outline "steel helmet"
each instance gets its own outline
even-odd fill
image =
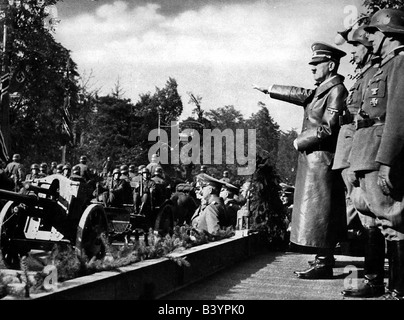
[[[57,171],[59,172],[63,171],[63,164],[58,164],[56,168]]]
[[[39,170],[40,168],[40,167],[37,163],[33,163],[30,168],[31,168],[32,171],[34,169]]]
[[[129,165],[129,171],[131,172],[135,172],[136,168],[135,165]]]
[[[80,157],[80,162],[86,162],[87,161],[87,157],[83,155],[83,156]]]
[[[127,165],[121,165],[120,168],[120,173],[123,174],[127,174],[129,170]]]
[[[366,32],[371,32],[375,31],[375,29],[380,31],[384,33],[404,34],[404,11],[397,9],[381,9],[374,14],[371,19],[369,25],[364,28]]]
[[[121,172],[119,168],[115,168],[113,171],[113,175],[116,174],[120,174],[120,172]]]
[[[21,159],[20,154],[14,154],[12,158],[13,161],[19,161]]]
[[[154,171],[155,176],[156,175],[160,174],[161,176],[163,174],[163,170],[162,167],[156,167]]]
[[[142,170],[147,166],[145,165],[140,165],[138,168],[138,172],[141,173],[142,173]]]
[[[205,172],[206,174],[207,168],[205,165],[202,165],[200,169],[201,172]]]
[[[41,163],[40,166],[41,169],[46,169],[47,168],[47,164],[45,163]]]
[[[67,170],[65,169],[70,170],[71,170],[71,165],[70,164],[66,164],[63,166],[63,170]]]
[[[72,172],[73,173],[79,175],[80,175],[80,170],[81,172],[80,168],[81,167],[77,165],[73,167]]]
[[[144,174],[145,173],[150,174],[150,170],[149,169],[145,167],[146,168],[143,168],[141,173]]]
[[[372,47],[372,45],[367,36],[368,35],[366,31],[365,30],[366,25],[363,25],[354,30],[354,31],[352,34],[352,39],[348,40],[347,43],[352,44],[353,44],[359,43],[367,47]]]

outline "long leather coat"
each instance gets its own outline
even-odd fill
[[[348,93],[343,83],[344,77],[338,75],[322,83],[314,90],[289,86],[273,85],[269,92],[271,97],[304,107],[304,117],[302,131],[297,138],[297,146],[299,152],[297,174],[296,178],[290,237],[291,242],[299,245],[320,248],[334,248],[337,242],[343,239],[346,233],[345,193],[342,179],[340,174],[332,169],[333,160],[339,128],[339,116],[343,113],[344,103]]]

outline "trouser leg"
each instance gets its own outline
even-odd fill
[[[353,287],[345,288],[342,292],[345,296],[362,297],[374,297],[383,295],[385,290],[384,287],[384,271],[385,249],[385,239],[380,230],[376,226],[371,228],[365,228],[364,232],[366,239],[364,262],[364,280],[358,284],[357,287]]]

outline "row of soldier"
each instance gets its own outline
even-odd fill
[[[312,45],[313,54],[309,63],[316,83],[315,90],[275,84],[267,88],[254,86],[272,98],[295,104],[304,108],[303,129],[293,143],[299,154],[294,196],[290,240],[294,245],[315,248],[317,252],[314,261],[308,261],[309,268],[294,272],[301,279],[332,279],[335,262],[334,251],[338,242],[346,240],[347,226],[355,228],[352,221],[358,221],[366,242],[364,260],[364,278],[355,286],[345,288],[342,292],[345,296],[358,297],[377,297],[383,295],[387,299],[404,300],[404,194],[403,171],[404,157],[404,111],[403,107],[404,93],[402,89],[404,82],[404,11],[392,8],[379,10],[370,17],[370,22],[355,29],[347,29],[353,35],[347,42],[352,45],[353,59],[359,70],[354,84],[348,92],[344,85],[344,77],[338,73],[340,60],[347,53],[326,43],[316,42]],[[384,268],[386,255],[388,259],[388,283],[386,288],[384,284]]]
[[[109,156],[104,163],[100,174],[88,167],[86,155],[81,156],[78,164],[72,167],[69,163],[63,164],[51,163],[50,167],[45,163],[33,163],[30,167],[30,171],[26,174],[19,154],[14,154],[12,160],[6,167],[4,171],[9,177],[15,181],[15,191],[25,192],[21,188],[24,181],[30,181],[48,176],[52,174],[60,174],[72,180],[87,183],[95,181],[94,185],[88,185],[95,190],[91,193],[92,197],[106,206],[117,207],[124,205],[133,205],[134,213],[149,215],[155,208],[159,208],[165,200],[169,199],[175,190],[167,178],[162,167],[157,160],[157,155],[152,155],[150,164],[137,166],[123,164],[117,167],[112,162]],[[212,233],[223,227],[237,225],[237,211],[243,206],[238,197],[239,189],[230,183],[229,172],[224,170],[222,179],[215,179],[207,174],[207,166],[202,165],[200,171],[191,184],[197,191],[196,197],[198,204],[202,199],[202,204],[196,212],[202,212],[208,204],[203,200],[201,184],[205,179],[212,180],[211,184],[215,186],[212,191],[212,197],[223,208],[217,216],[217,223],[213,229],[209,224],[200,228]],[[195,224],[195,216],[192,220]]]

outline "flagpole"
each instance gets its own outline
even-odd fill
[[[0,123],[2,132],[4,137],[4,143],[9,150],[11,137],[10,136],[9,102],[9,91],[8,87],[10,82],[9,67],[10,62],[9,59],[8,36],[9,27],[8,22],[9,4],[8,0],[1,0],[1,9],[4,13],[3,20],[3,52],[1,64],[2,64],[1,75],[1,86],[0,109],[1,119]]]

